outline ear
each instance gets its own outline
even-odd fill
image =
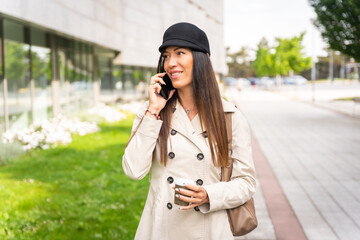
[[[210,57],[209,53],[206,53],[206,54],[208,57],[209,59]]]

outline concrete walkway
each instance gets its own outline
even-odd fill
[[[255,195],[255,200],[259,222],[258,228],[246,236],[238,239],[268,240],[273,239],[299,239],[294,231],[293,237],[285,237],[284,233],[288,219],[292,227],[297,222],[307,239],[316,240],[347,239],[351,240],[360,239],[360,120],[303,102],[292,100],[283,94],[277,94],[267,91],[248,88],[241,93],[234,89],[228,89],[227,96],[230,100],[237,104],[247,117],[255,137],[260,147],[257,152],[262,151],[269,166],[274,175],[269,177],[274,184],[268,184],[264,177],[258,177],[259,183],[259,190]],[[285,198],[282,199],[281,194],[270,196],[272,191],[277,191],[276,181]],[[256,167],[266,165],[254,158]],[[301,234],[295,226],[293,230]],[[291,208],[286,208],[286,201]],[[280,205],[284,208],[274,207]]]
[[[292,85],[284,85],[280,87],[272,89],[274,92],[281,94],[295,100],[304,102],[309,103],[315,106],[334,111],[351,117],[360,118],[360,103],[356,103],[352,101],[348,101],[340,100],[338,99],[353,97],[360,97],[360,84],[357,80],[349,81],[341,81],[337,80],[332,83],[328,81],[324,81],[319,83],[313,84],[315,85],[310,84],[298,86]]]

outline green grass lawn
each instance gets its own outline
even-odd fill
[[[360,96],[356,96],[358,97],[352,97],[342,98],[338,98],[334,100],[336,101],[354,101],[355,98],[360,99]]]
[[[149,184],[148,177],[140,181],[133,181],[124,175],[121,165],[124,148],[129,138],[133,118],[116,123],[100,125],[102,131],[84,136],[74,136],[72,144],[53,149],[31,152],[21,156],[5,166],[0,166],[0,239],[88,239],[133,239],[145,201]]]

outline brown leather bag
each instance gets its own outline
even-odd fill
[[[232,209],[227,209],[228,218],[233,235],[234,236],[241,236],[246,234],[250,232],[256,228],[258,224],[256,216],[254,202],[253,198],[241,205]],[[233,164],[233,160],[231,156],[232,150],[232,113],[226,113],[225,116],[226,120],[227,132],[229,151],[229,167],[221,167],[221,181],[230,181],[232,173]]]

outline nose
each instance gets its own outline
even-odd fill
[[[177,60],[175,56],[170,56],[168,60],[168,65],[169,67],[173,67],[177,65]]]

